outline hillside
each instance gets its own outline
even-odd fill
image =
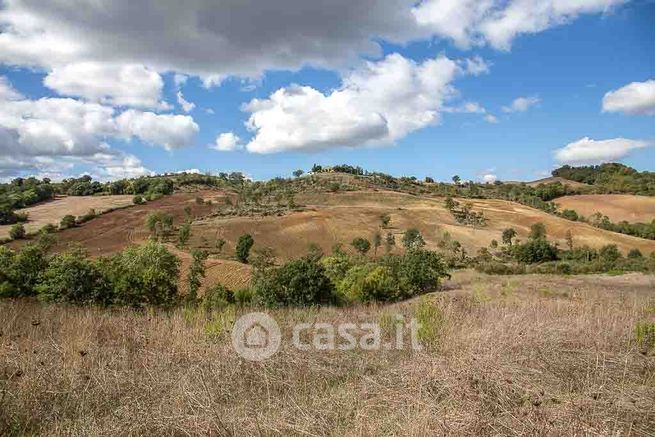
[[[526,184],[531,187],[535,187],[540,185],[545,184],[559,183],[566,186],[577,189],[582,189],[582,190],[591,188],[591,185],[571,180],[565,179],[561,177],[553,176],[533,181]]]
[[[553,202],[559,205],[561,209],[571,209],[584,216],[588,217],[594,213],[599,212],[608,217],[613,222],[627,221],[633,223],[649,223],[655,219],[655,197],[613,194],[611,195],[586,195],[566,196],[558,198]]]

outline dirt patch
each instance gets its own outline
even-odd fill
[[[561,209],[571,209],[586,217],[598,212],[609,217],[612,222],[616,222],[625,221],[633,223],[649,223],[655,219],[655,197],[613,194],[611,195],[587,195],[567,196],[555,199],[554,202],[560,205]]]
[[[87,213],[90,209],[94,209],[98,214],[111,209],[126,207],[132,204],[132,196],[122,195],[108,195],[106,196],[60,196],[53,200],[30,207],[21,209],[17,211],[27,213],[29,222],[25,223],[26,231],[29,233],[37,231],[47,224],[52,224],[58,226],[62,218],[66,215],[72,215],[76,217]],[[9,234],[10,225],[4,225],[0,227],[0,238],[7,238]]]

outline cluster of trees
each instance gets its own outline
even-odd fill
[[[606,245],[597,250],[587,246],[575,247],[573,234],[569,231],[566,237],[566,248],[562,249],[548,240],[545,226],[541,223],[537,223],[532,226],[527,241],[522,242],[516,238],[517,234],[515,230],[511,228],[504,230],[502,234],[502,247],[493,241],[491,245],[491,250],[484,248],[479,252],[478,256],[471,260],[474,266],[481,271],[488,273],[508,274],[529,272],[534,273],[555,273],[560,274],[606,272],[617,271],[655,271],[655,251],[647,258],[637,249],[632,249],[625,258],[615,245]]]
[[[445,201],[445,206],[451,213],[458,223],[473,226],[486,226],[486,219],[483,212],[474,212],[470,203],[461,204],[453,199],[452,197],[447,197]]]
[[[570,180],[592,185],[594,193],[628,193],[640,195],[655,195],[655,172],[640,172],[630,167],[617,163],[607,163],[601,165],[573,167],[566,165],[557,169],[552,172],[553,176],[557,176]]]
[[[81,249],[73,249],[65,253],[48,256],[46,246],[42,244],[31,244],[16,252],[4,247],[0,247],[0,297],[20,297],[37,296],[46,301],[78,304],[142,306],[149,305],[171,306],[179,301],[177,284],[179,272],[179,260],[162,245],[152,241],[140,247],[131,247],[111,257],[92,259]]]
[[[0,184],[0,225],[13,224],[27,220],[27,215],[16,214],[14,210],[32,205],[53,198],[56,190],[47,178],[41,180],[34,178],[15,178],[9,183]]]

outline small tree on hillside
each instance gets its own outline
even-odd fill
[[[572,251],[574,247],[573,236],[571,230],[569,230],[571,229],[567,230],[565,237],[567,246],[570,251]]]
[[[425,242],[422,236],[418,230],[414,228],[410,228],[404,233],[402,241],[404,246],[406,250],[419,249],[423,248],[425,246]]]
[[[22,224],[18,223],[13,225],[12,226],[9,231],[9,234],[10,238],[14,240],[21,239],[25,238],[26,234],[26,230]]]
[[[300,169],[296,170],[291,174],[297,178],[303,175],[304,173],[304,171]]]
[[[381,216],[380,214],[380,219],[382,228],[386,228],[389,224],[391,220],[391,219],[390,215],[386,214],[382,214]]]
[[[377,255],[377,252],[380,247],[381,247],[382,243],[382,238],[380,233],[378,232],[376,232],[373,237],[374,255]]]
[[[385,241],[385,250],[387,254],[390,253],[393,248],[396,245],[395,236],[390,232],[386,234]]]
[[[544,224],[540,222],[537,222],[531,226],[530,235],[529,233],[529,238],[533,240],[545,239],[546,237],[546,228]]]
[[[509,229],[505,229],[502,233],[502,240],[503,244],[505,244],[511,247],[513,243],[513,239],[516,237],[517,233],[513,228],[507,228]]]
[[[71,228],[76,226],[76,221],[74,216],[72,215],[65,215],[62,219],[60,223],[60,228],[62,229],[66,229]]]
[[[178,244],[181,248],[182,247],[186,246],[191,234],[191,227],[190,223],[187,222],[183,224],[180,227],[178,235]]]
[[[192,253],[192,262],[187,277],[189,292],[186,299],[189,303],[196,304],[198,297],[198,292],[200,288],[202,279],[205,277],[205,262],[208,258],[208,254],[206,251],[198,250],[194,250]]]
[[[365,255],[370,249],[371,245],[369,241],[369,240],[366,239],[361,237],[358,237],[353,240],[351,244],[361,255]]]
[[[248,263],[248,260],[252,246],[254,245],[254,241],[253,237],[249,234],[244,234],[239,237],[236,248],[236,255],[237,259],[243,263]]]
[[[458,184],[462,181],[461,180],[460,176],[456,175],[452,177],[452,180],[455,185],[460,185]]]

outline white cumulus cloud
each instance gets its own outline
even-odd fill
[[[596,140],[586,137],[571,143],[555,151],[555,158],[561,163],[578,165],[587,164],[597,164],[605,162],[620,160],[625,157],[634,150],[640,149],[653,145],[650,142],[641,140],[634,140],[623,138],[618,138],[603,140]]]
[[[178,104],[181,106],[184,111],[184,112],[188,113],[192,111],[195,107],[196,106],[194,103],[190,102],[185,99],[181,90],[178,90],[176,95]]]
[[[244,106],[244,110],[251,113],[247,127],[256,134],[246,147],[248,151],[258,153],[270,153],[288,150],[318,150],[338,146],[350,146],[388,144],[416,130],[439,122],[444,101],[455,93],[451,83],[460,70],[457,63],[443,56],[417,63],[395,53],[378,62],[368,62],[363,66],[346,74],[341,87],[327,94],[310,87],[295,85],[279,89],[267,99],[255,99]]]
[[[144,112],[133,110],[127,110],[121,114],[115,119],[120,133],[127,136],[134,136],[148,143],[162,146],[168,150],[176,149],[189,145],[199,130],[199,127],[190,116],[167,114],[157,114],[150,112]]]
[[[616,90],[606,93],[603,99],[603,112],[620,112],[632,114],[655,115],[655,80],[649,80],[644,82],[633,82]]]
[[[241,141],[238,136],[231,132],[221,133],[216,139],[215,144],[209,146],[211,148],[218,151],[234,151],[242,147]]]
[[[528,96],[526,97],[519,97],[513,100],[511,104],[507,106],[504,106],[501,108],[503,112],[509,113],[514,112],[524,112],[536,105],[540,103],[541,99],[537,96]]]
[[[141,65],[114,65],[97,62],[82,62],[54,68],[44,79],[44,85],[61,95],[84,98],[86,100],[109,105],[162,109],[167,109],[168,105],[161,101],[163,81],[159,74]]]

